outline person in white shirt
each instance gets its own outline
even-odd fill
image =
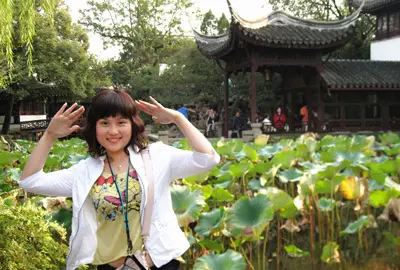
[[[69,246],[70,250],[67,260],[67,269],[72,270],[84,264],[95,264],[100,269],[130,269],[126,263],[127,258],[134,258],[140,268],[171,270],[179,269],[180,264],[177,260],[189,247],[189,243],[180,228],[173,210],[169,186],[174,179],[190,176],[206,171],[219,163],[220,158],[206,138],[179,112],[164,107],[150,96],[151,103],[143,101],[135,101],[124,90],[105,90],[98,93],[93,99],[86,117],[86,125],[83,132],[88,148],[89,157],[70,168],[47,173],[42,172],[45,161],[55,141],[80,130],[79,126],[73,124],[84,112],[84,108],[74,104],[68,108],[65,103],[52,119],[38,144],[30,156],[21,176],[20,186],[27,191],[49,196],[59,196],[72,197],[73,205],[72,231]],[[187,139],[194,151],[183,151],[159,142],[148,145],[144,132],[144,124],[139,115],[139,110],[152,116],[153,120],[162,124],[176,124]],[[154,196],[149,237],[145,241],[140,237],[144,208],[147,203],[149,183],[140,152],[148,150],[150,156],[154,178]],[[147,253],[143,253],[143,243]]]

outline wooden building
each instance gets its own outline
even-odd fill
[[[257,71],[261,73],[268,79],[270,74],[279,73],[282,78],[283,106],[289,115],[289,130],[294,131],[298,125],[297,120],[290,116],[299,109],[302,103],[307,102],[310,111],[309,130],[320,132],[399,129],[400,69],[400,62],[357,60],[328,60],[327,55],[345,45],[353,34],[356,20],[364,7],[362,1],[357,11],[347,18],[336,21],[313,21],[297,18],[280,11],[275,11],[263,19],[251,22],[244,20],[232,7],[229,3],[231,14],[231,21],[228,33],[218,36],[207,36],[194,32],[199,50],[207,57],[216,60],[225,72],[224,117],[224,136],[228,135],[228,104],[229,90],[227,81],[232,74],[239,72],[251,72],[250,98],[251,118],[253,122],[257,112],[255,75]],[[400,2],[391,0],[386,2]]]

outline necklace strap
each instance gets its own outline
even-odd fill
[[[129,206],[128,203],[128,185],[129,179],[130,161],[128,157],[128,166],[126,174],[126,178],[125,197],[125,203],[126,205],[124,207],[124,202],[123,197],[118,184],[117,182],[116,175],[114,175],[108,155],[106,155],[108,164],[109,164],[109,168],[112,176],[121,202],[122,212],[124,217],[125,231],[126,231],[128,248],[127,247],[128,255],[133,250],[133,246],[132,241],[130,235],[130,229],[128,217]]]

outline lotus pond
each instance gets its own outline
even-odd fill
[[[244,143],[238,140],[224,140],[212,141],[222,159],[219,165],[207,173],[178,180],[170,187],[175,213],[192,246],[183,258],[186,262],[183,269],[216,269],[220,270],[267,269],[397,269],[400,264],[397,259],[400,254],[400,198],[400,136],[394,133],[386,133],[375,136],[335,136],[327,135],[320,138],[316,134],[307,133],[295,139],[285,139],[269,144],[267,136],[261,136],[251,143]],[[25,193],[18,188],[18,178],[34,143],[20,140],[13,141],[2,139],[0,147],[0,206],[12,209],[35,205],[40,208],[46,207],[47,219],[62,224],[68,232],[71,220],[70,199],[53,201]],[[45,172],[71,166],[86,156],[86,144],[78,138],[57,142],[45,164]],[[182,140],[173,145],[182,149],[189,149],[187,141]],[[67,237],[56,240],[67,242]],[[5,258],[0,251],[0,261]]]

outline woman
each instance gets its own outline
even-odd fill
[[[48,173],[43,173],[43,167],[50,150],[56,139],[64,137],[79,130],[79,126],[70,126],[84,113],[84,108],[73,104],[69,109],[65,103],[52,119],[46,131],[31,155],[22,173],[20,185],[27,191],[45,195],[72,197],[73,203],[72,231],[70,239],[70,250],[67,260],[67,269],[74,269],[84,264],[98,265],[98,269],[111,269],[122,268],[128,255],[134,254],[141,264],[149,266],[153,269],[179,269],[179,262],[175,259],[182,255],[189,247],[188,241],[180,229],[172,207],[169,185],[174,179],[185,177],[206,171],[219,163],[219,157],[206,138],[179,112],[166,108],[150,97],[152,104],[142,101],[134,101],[126,92],[119,90],[105,90],[95,96],[87,113],[87,123],[83,134],[88,145],[90,157],[67,169]],[[147,146],[144,134],[144,124],[138,114],[138,109],[152,116],[154,121],[163,124],[175,123],[186,137],[194,151],[183,151],[158,142]],[[140,236],[148,186],[148,181],[140,153],[148,147],[154,177],[154,192],[153,211],[149,236],[143,244]],[[148,253],[147,257],[142,256],[142,243]]]
[[[285,126],[286,122],[286,117],[284,113],[282,111],[281,107],[278,107],[276,111],[276,114],[274,114],[273,120],[275,128],[278,130],[282,130]]]
[[[210,108],[206,113],[206,133],[205,131],[206,137],[215,137],[216,135],[216,128],[215,123],[217,120],[217,115],[214,109],[212,108]]]

